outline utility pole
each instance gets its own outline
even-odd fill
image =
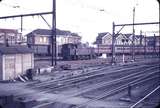
[[[146,52],[147,41],[146,38],[146,32],[144,37],[145,39],[144,52],[144,57],[146,60],[146,55],[147,57]]]
[[[53,8],[52,13],[52,33],[51,40],[52,46],[51,44],[52,48],[52,64],[50,65],[55,66],[57,65],[57,50],[56,45],[57,47],[56,42],[56,0],[53,0],[53,5],[52,10]]]
[[[154,33],[154,39],[153,48],[153,52],[154,54],[152,55],[156,55],[156,35]]]
[[[122,58],[122,62],[125,63],[125,54],[124,49],[125,51],[124,46],[126,44],[124,44],[126,40],[127,39],[122,39],[123,47],[123,53]]]
[[[133,9],[133,28],[132,41],[132,60],[135,61],[135,31],[134,27],[135,17],[135,6]]]
[[[112,34],[112,59],[111,63],[114,64],[115,62],[115,25],[113,21],[113,26],[112,31],[113,29]]]
[[[23,16],[19,17],[21,18],[21,34],[23,30]]]

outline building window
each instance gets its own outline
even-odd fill
[[[45,36],[43,39],[44,44],[45,43],[47,42],[47,38]]]
[[[43,37],[40,37],[39,40],[42,44],[43,41]]]

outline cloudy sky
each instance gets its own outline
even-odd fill
[[[136,9],[135,14],[135,22],[155,22],[159,21],[159,6],[157,0],[56,0],[57,22],[57,28],[65,30],[71,30],[69,31],[80,33],[78,34],[82,36],[82,40],[85,42],[87,41],[91,43],[94,42],[96,37],[99,32],[108,32],[112,33],[112,24],[113,20],[116,24],[128,23],[132,23],[133,13],[133,7],[137,8]],[[2,2],[0,2],[0,16],[4,16],[22,14],[28,13],[43,12],[48,12],[52,11],[52,0],[2,0]],[[24,27],[23,34],[29,32],[34,29],[39,28],[44,28],[49,29],[49,28],[41,18],[42,17],[35,16],[33,17],[28,17],[24,18]],[[20,27],[20,18],[18,18],[14,19],[0,20],[0,28],[10,28],[19,29]],[[147,26],[135,26],[136,32],[138,34],[140,30],[145,31],[143,32],[156,31],[158,30],[158,25],[151,25]],[[122,32],[127,33],[131,33],[132,31],[132,27],[127,27],[122,30]],[[51,15],[46,15],[48,16],[44,16],[49,23],[51,24]],[[119,27],[115,30],[118,31]]]

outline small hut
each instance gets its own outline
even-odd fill
[[[16,78],[18,75],[25,74],[28,69],[30,69],[34,68],[34,56],[33,51],[25,46],[0,46],[0,80],[8,80]]]

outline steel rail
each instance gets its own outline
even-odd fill
[[[100,100],[104,98],[113,94],[114,93],[119,92],[129,87],[127,86],[129,85],[133,85],[131,86],[136,85],[138,84],[149,80],[149,79],[153,79],[154,78],[150,77],[147,79],[143,79],[151,75],[160,72],[158,71],[155,72],[153,72],[147,75],[143,76],[143,77],[136,80],[130,82],[121,86],[110,91],[104,92],[101,96],[100,94],[97,98],[96,96],[96,99],[91,100],[80,105],[75,107],[76,108],[80,108],[87,105],[89,103],[94,102],[98,100]]]
[[[84,91],[71,95],[65,98],[65,99],[70,98],[74,96],[76,96],[82,94],[82,92],[85,93],[85,92],[88,92],[89,90],[88,91]],[[49,105],[49,104],[52,104],[56,102],[56,100],[54,100],[54,102],[45,103],[46,103],[33,108],[40,108],[41,106]],[[109,84],[109,83],[113,83],[113,81],[112,82],[107,82]],[[124,80],[126,77],[124,77]],[[117,80],[117,83],[119,80]],[[144,76],[144,75],[141,75]],[[146,75],[146,74],[145,74]],[[150,75],[151,75],[151,74]],[[149,76],[149,75],[148,76]],[[103,85],[103,84],[102,84]],[[127,84],[128,85],[128,84]],[[106,85],[105,85],[106,86]],[[102,87],[102,86],[101,86]],[[95,88],[95,87],[94,87]],[[97,87],[98,88],[98,87]],[[92,90],[93,90],[93,89]],[[58,100],[58,99],[57,100]],[[40,106],[40,107],[39,106]]]
[[[138,75],[136,77],[135,74],[136,76],[135,72],[134,74],[123,77],[122,77],[118,79],[113,80],[106,83],[107,82],[103,83],[97,84],[97,86],[95,86],[92,88],[90,88],[80,92],[81,93],[77,93],[73,96],[81,95],[83,93],[89,92],[103,87],[108,86],[112,84],[116,84],[120,82],[126,80],[130,80],[128,79],[132,78],[130,79],[140,77],[144,75],[145,74],[147,73],[143,73],[139,75],[137,72]],[[147,71],[148,71],[148,70],[147,69]],[[144,72],[144,71],[143,70],[143,72]],[[72,92],[72,94],[73,94],[73,93]]]
[[[56,83],[54,87],[52,82],[52,84],[48,84],[46,87],[46,85],[44,86],[38,87],[39,89],[43,87],[44,88],[45,87],[50,90],[47,91],[46,89],[45,91],[48,92],[59,89],[67,87],[75,86],[75,83],[77,85],[76,81],[77,82],[80,82],[81,80],[81,84],[83,82],[84,83],[85,82],[89,82],[85,79],[92,78],[94,80],[93,78],[97,76],[101,76],[100,77],[103,75],[108,75],[106,74],[98,74],[100,73],[92,75],[85,77],[83,77],[79,78],[79,77],[75,79],[70,79],[64,82],[60,82],[58,83],[63,85],[57,85]],[[45,90],[43,89],[40,91],[44,91]],[[115,72],[111,72],[109,73],[113,73]],[[145,67],[140,67],[143,68]],[[118,72],[120,72],[119,70]],[[84,81],[85,80],[87,81]]]
[[[135,81],[130,82],[130,84],[128,84],[128,85],[134,86],[136,85],[144,82],[149,80],[152,80],[153,78],[158,78],[157,74],[158,74],[158,71],[152,72],[152,73],[150,73],[148,75],[146,74],[144,76],[142,75],[143,77],[140,78],[139,79],[137,79]],[[155,76],[150,76],[154,74]],[[127,86],[127,88],[129,87]],[[147,78],[148,77],[148,79]],[[127,85],[127,84],[126,84]],[[105,97],[104,97],[105,98]],[[102,98],[103,99],[103,98]]]
[[[49,83],[48,86],[52,86],[50,85],[54,83],[57,84],[57,82],[62,81],[64,81],[64,79],[63,79],[59,79],[55,81],[53,81],[53,80],[45,82],[45,83]],[[29,87],[31,89],[35,89],[42,86],[47,86],[45,84],[41,84],[37,87],[36,88],[34,84],[33,87]],[[20,94],[19,93],[17,97],[20,95],[24,95],[24,93]],[[74,78],[78,79],[80,77],[77,76]],[[79,75],[83,78],[85,76],[81,75],[83,76]],[[71,80],[73,79],[68,79],[67,77],[67,80]],[[94,72],[98,72],[100,71],[96,71]],[[91,71],[90,73],[92,73]],[[89,74],[88,72],[87,74]],[[26,87],[28,88],[28,86]],[[66,80],[65,79],[65,81],[66,81]]]
[[[39,83],[35,85],[34,83],[33,87],[29,87],[31,88],[35,88],[49,85],[52,83],[52,84],[55,83],[62,81],[66,82],[69,81],[73,80],[73,79],[77,80],[75,79],[84,78],[86,76],[91,75],[89,74],[94,74],[101,71],[109,69],[109,70],[112,68],[108,67],[109,68],[105,67],[104,68],[93,70],[91,71],[93,72],[87,72],[83,73],[80,75],[73,76],[68,78],[63,78],[55,80],[52,80],[40,83]],[[123,68],[121,67],[117,69]],[[29,86],[30,86],[30,85],[29,84]]]
[[[55,80],[51,80],[44,82],[39,83],[37,84],[33,84],[33,86],[34,87],[30,87],[31,86],[32,86],[32,84],[26,85],[29,86],[30,88],[35,88],[49,85],[52,83],[52,84],[55,83],[59,82],[60,81],[65,81],[65,82],[70,80],[74,78],[76,79],[77,77],[81,77],[85,75],[92,74],[95,72],[96,72],[107,69],[105,66],[104,68],[98,69],[91,72],[83,73],[85,74],[78,75],[68,78],[63,78]]]
[[[52,89],[47,91],[48,92],[50,92],[54,90],[57,90],[69,87],[77,85],[80,85],[81,83],[81,85],[88,82],[89,81],[83,80],[81,82],[74,84],[76,83],[71,83],[64,86],[63,85],[59,87],[55,88],[57,87],[47,87],[50,89]],[[126,78],[129,76],[130,76],[130,77],[140,73],[145,71],[139,71],[141,72],[130,74],[132,75],[124,76],[126,77],[124,78],[122,76],[121,80],[116,81],[118,82],[122,80],[126,80],[128,79],[124,79]],[[113,80],[112,79],[111,84],[115,83],[113,82],[112,81],[115,81]],[[94,90],[96,88],[94,85]],[[101,81],[100,85],[102,83]],[[153,69],[152,67],[151,69]],[[93,78],[92,80],[94,80]],[[154,66],[154,68],[155,68],[155,67]],[[103,74],[102,73],[102,75],[103,75]],[[95,74],[95,76],[96,76],[96,75]],[[94,77],[94,76],[93,75],[93,77]],[[105,83],[106,83],[106,82],[105,81]],[[73,93],[72,92],[72,94],[73,94]]]
[[[65,77],[62,78],[59,78],[51,80],[43,81],[44,82],[39,82],[36,80],[32,82],[27,83],[27,86],[36,86],[48,83],[54,81],[59,81],[69,79]],[[89,73],[90,71],[94,72],[94,71],[99,69],[106,68],[106,66],[104,65],[100,65],[102,66],[97,66],[93,68],[94,67],[87,67],[83,69],[82,69],[68,70],[70,71],[74,73],[74,72],[81,71],[85,71],[85,73]],[[47,73],[51,76],[55,76],[55,74],[61,74],[61,73],[66,75],[66,76],[71,74],[67,71],[65,73],[65,69],[63,72],[63,70],[61,71],[56,71],[49,73]],[[75,75],[74,77],[78,76],[79,75]]]
[[[147,98],[159,89],[160,89],[160,85],[157,87],[144,97],[131,106],[130,108],[134,108],[143,101],[145,101],[143,100]]]
[[[109,85],[110,84],[114,84],[112,83],[116,81],[117,82],[123,80],[128,77],[132,75],[129,75],[122,78],[119,78],[119,79],[107,82],[99,83],[101,84],[96,84],[96,86],[89,88],[89,89],[74,93],[71,94],[73,95],[69,97],[71,97],[76,96],[89,91],[94,90],[107,85],[108,84]],[[14,97],[18,98],[23,97],[26,95],[28,96],[32,94],[30,93],[19,93],[21,94],[18,94]],[[51,92],[54,90],[52,89],[48,89],[50,90],[44,90],[37,92],[40,93],[44,93]],[[145,71],[149,70],[156,68],[154,67],[150,67],[150,68],[145,70]],[[136,75],[136,73],[131,74],[134,75]],[[57,89],[55,88],[54,88],[55,91]],[[140,72],[144,72],[144,71],[140,71]],[[64,88],[64,86],[61,87]]]
[[[44,93],[51,92],[58,89],[63,89],[61,88],[72,86],[76,84],[68,84],[70,85],[61,86],[56,88],[56,87],[51,88],[50,86],[46,88],[50,90],[44,90],[44,89],[38,92],[40,93]],[[29,95],[28,93],[24,94],[24,93],[20,94],[19,94],[15,97],[18,97],[23,96],[28,94]],[[146,70],[146,71],[152,69],[156,67],[151,67],[151,68]],[[87,90],[83,91],[82,91],[79,93],[83,92],[83,93],[88,91],[85,91]],[[96,87],[92,88],[89,89],[93,90],[91,89],[96,89]],[[102,85],[106,83],[105,81],[103,84],[100,85]],[[124,79],[122,78],[121,78],[122,80]],[[112,80],[111,83],[113,83]],[[132,73],[135,74],[137,73]],[[125,78],[128,76],[124,77]],[[108,81],[107,84],[109,83]],[[143,72],[142,70],[141,72]],[[118,81],[120,81],[119,79]],[[98,85],[99,85],[99,84],[98,83]],[[49,89],[49,87],[50,87],[50,88]],[[78,94],[77,93],[77,95],[78,95]]]
[[[40,108],[48,105],[54,104],[56,101],[55,99],[54,102],[48,102],[48,103],[44,103],[33,107],[33,108]],[[125,88],[123,87],[122,90],[128,87],[128,84],[126,84]],[[73,96],[68,96],[68,97],[66,97],[65,99],[73,97]],[[82,106],[78,106],[76,108],[80,108],[80,107],[85,106],[81,104]],[[114,90],[114,92],[118,92],[120,89],[117,90],[116,88],[117,91]],[[91,102],[92,101],[93,102],[93,100],[87,102],[87,103],[84,104],[88,104],[88,102]],[[150,76],[151,74],[148,75],[144,75],[147,76],[147,77]],[[136,82],[134,81],[131,83],[130,84],[133,84],[133,82]],[[104,94],[103,97],[100,97],[100,98],[103,98],[104,97]],[[77,93],[75,96],[78,95]],[[150,79],[153,79],[150,77]],[[137,79],[139,81],[140,79]],[[111,93],[110,91],[109,93]],[[96,100],[94,100],[95,102]],[[106,95],[105,95],[106,98]],[[157,76],[156,77],[157,77]],[[141,78],[142,79],[142,78]],[[146,79],[145,79],[146,80]],[[147,79],[148,80],[148,79]],[[140,82],[139,82],[140,83]],[[123,86],[124,86],[124,85]],[[122,87],[122,86],[121,87]],[[119,88],[120,88],[120,87]],[[113,93],[113,92],[112,92]],[[110,95],[110,94],[109,95]],[[98,99],[99,100],[99,99]]]
[[[104,69],[103,68],[98,70],[95,70],[91,72],[86,72],[82,74],[81,75],[74,76],[69,78],[62,78],[62,79],[58,79],[58,80],[50,80],[50,81],[42,82],[35,85],[34,85],[35,88],[37,86],[37,87],[39,86],[40,87],[40,86],[44,86],[45,84],[47,84],[47,83],[54,83],[59,81],[63,81],[64,80],[66,81],[67,79],[69,80],[73,78],[75,78],[76,79],[77,77],[80,77],[80,76],[83,77],[84,75],[87,75],[90,74],[90,73],[93,74],[94,72],[97,72],[101,70],[110,69],[114,67],[104,67]],[[138,64],[140,64],[140,63],[144,63],[144,61],[141,61],[140,63],[137,63],[136,62],[131,64],[129,63],[126,63],[130,65],[135,65],[136,64],[136,67]],[[120,67],[120,68],[124,68],[124,67]],[[30,88],[32,88],[31,86]],[[132,66],[132,67],[134,67]],[[117,67],[116,68],[117,69]],[[147,63],[148,63],[148,62]],[[125,64],[126,65],[126,64]],[[122,65],[123,66],[123,65]],[[115,66],[114,66],[115,67]],[[119,68],[118,68],[119,69]],[[50,85],[50,84],[49,85]]]
[[[83,74],[79,75],[73,77],[68,79],[68,77],[65,81],[64,79],[56,80],[57,81],[53,80],[49,81],[45,84],[43,83],[39,85],[35,85],[32,87],[29,88],[36,88],[41,87],[48,86],[52,84],[52,85],[58,82],[63,81],[66,83],[67,82],[71,83],[75,81],[76,81],[80,80],[78,81],[83,80],[87,78],[85,77],[86,75],[88,79],[89,78],[97,76],[106,74],[107,75],[108,74],[120,72],[122,71],[133,70],[135,69],[135,67],[131,66],[133,67],[125,68],[122,67],[122,70],[117,70],[116,68],[116,71],[112,72],[107,72],[109,73],[103,72],[99,73],[99,71],[103,71],[107,69],[108,68],[105,68],[97,70]],[[144,66],[148,67],[148,65],[145,65],[141,66],[136,66],[136,68],[143,68],[146,67]],[[92,73],[94,72],[97,74]],[[155,66],[154,64],[153,66]],[[108,69],[107,71],[109,71]],[[89,75],[90,74],[92,75]]]

